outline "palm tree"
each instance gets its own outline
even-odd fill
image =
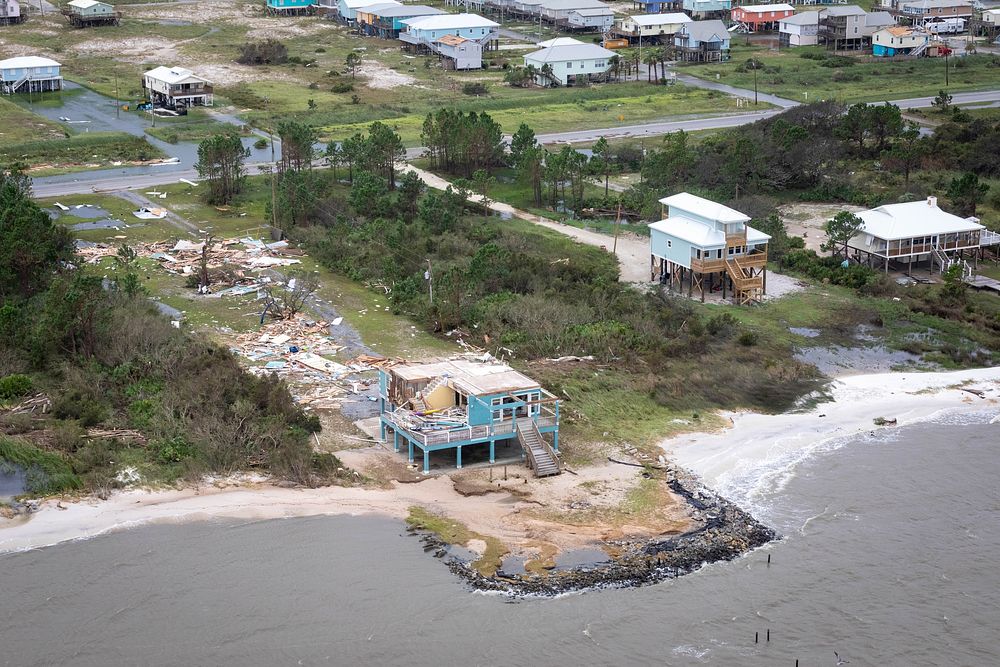
[[[653,82],[653,75],[656,70],[656,65],[659,60],[655,49],[648,49],[641,60],[643,64],[647,65],[648,82]]]
[[[621,64],[621,59],[619,55],[615,54],[609,58],[608,62],[610,66],[611,71],[616,81],[618,81],[620,76]]]

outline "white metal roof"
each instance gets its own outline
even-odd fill
[[[687,14],[681,13],[664,13],[662,14],[652,14],[638,15],[623,17],[623,22],[630,20],[641,26],[645,26],[675,24],[688,23],[693,20]]]
[[[666,219],[649,224],[649,228],[690,243],[695,246],[704,249],[722,248],[726,246],[726,238],[724,232],[704,223],[681,216],[672,216]],[[747,225],[747,244],[765,243],[771,239],[770,235],[766,234]]]
[[[856,213],[864,222],[863,233],[885,240],[895,240],[985,229],[980,224],[944,211],[927,199],[914,202],[886,205]]]
[[[757,13],[781,11],[794,11],[794,8],[790,5],[786,3],[780,3],[776,4],[756,5],[745,5],[740,7],[743,11],[751,13]]]
[[[582,8],[570,10],[569,14],[577,14],[581,16],[597,16],[612,15],[615,13],[608,7],[596,7],[592,8]]]
[[[342,0],[348,9],[357,9],[385,3],[388,0]]]
[[[195,79],[203,82],[208,83],[208,80],[198,76],[188,69],[180,67],[176,67],[170,68],[161,66],[149,71],[145,72],[144,76],[164,82],[170,85],[181,83],[190,79]]]
[[[542,41],[537,43],[537,46],[543,49],[556,46],[565,46],[585,43],[572,37],[560,37]]]
[[[792,16],[781,19],[780,24],[800,25],[818,25],[819,17],[819,12],[815,11],[803,11]]]
[[[725,233],[703,223],[680,216],[673,216],[669,218],[649,224],[649,228],[688,242],[701,248],[720,247],[725,247]]]
[[[96,5],[103,4],[110,6],[110,4],[108,3],[99,2],[98,0],[72,0],[66,4],[75,8],[84,9],[89,8]]]
[[[525,55],[525,60],[531,60],[546,63],[590,59],[609,58],[613,56],[614,52],[594,44],[579,43],[545,48]]]
[[[445,30],[467,28],[488,28],[498,27],[499,24],[476,14],[464,13],[462,14],[446,14],[434,16],[419,17],[400,21],[410,27],[421,30]]]
[[[660,203],[683,212],[688,212],[707,219],[725,223],[732,223],[747,222],[751,219],[745,214],[718,203],[686,192],[682,192],[659,200]]]
[[[402,5],[394,0],[382,0],[376,4],[370,5],[366,5],[357,9],[366,13],[371,13],[378,14],[382,11],[400,7]]]
[[[61,64],[48,58],[36,56],[21,56],[0,61],[0,69],[15,69],[44,67],[61,66]]]
[[[605,3],[600,0],[541,0],[540,6],[545,9],[558,10],[569,10],[599,8],[609,8]]]

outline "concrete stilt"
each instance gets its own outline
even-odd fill
[[[430,470],[429,457],[429,450],[423,450],[423,471],[426,475]]]
[[[489,443],[489,460],[490,464],[495,463],[495,440],[491,439]]]
[[[456,450],[456,468],[461,469],[462,467],[462,447],[457,445]]]
[[[399,435],[397,431],[393,430],[394,452],[398,453],[400,448],[399,443]]]
[[[414,461],[414,447],[412,442],[408,440],[408,462],[412,464]]]

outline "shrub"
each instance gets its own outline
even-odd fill
[[[462,90],[463,94],[475,96],[488,94],[488,87],[485,83],[479,82],[471,82],[463,85]]]
[[[737,339],[740,345],[747,347],[751,347],[757,345],[759,336],[756,332],[747,330],[742,332]]]
[[[736,331],[739,326],[739,321],[730,313],[726,312],[714,316],[707,321],[706,325],[706,329],[710,335],[722,338],[726,338],[732,335]]]
[[[336,93],[346,93],[350,92],[354,90],[354,85],[349,81],[342,81],[334,84],[331,88],[331,92]]]
[[[25,375],[19,374],[12,374],[0,379],[0,400],[10,400],[22,397],[26,395],[32,391],[33,385],[31,378]]]
[[[853,58],[846,56],[826,56],[820,63],[820,67],[837,68],[841,68],[850,67],[856,64]]]
[[[194,449],[190,443],[182,437],[176,436],[172,438],[155,442],[152,446],[158,460],[163,463],[177,463],[194,455]]]
[[[264,138],[259,138],[253,143],[254,148],[258,149],[262,149],[266,148],[269,144],[268,140]]]
[[[270,38],[262,41],[244,43],[240,48],[240,54],[237,60],[240,64],[249,65],[264,65],[279,64],[293,60],[288,55],[285,45],[274,39]]]

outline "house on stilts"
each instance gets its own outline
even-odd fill
[[[26,19],[26,14],[22,12],[18,0],[0,0],[0,25],[16,24],[23,23]]]
[[[767,246],[770,236],[749,226],[750,216],[715,202],[684,192],[659,200],[663,207],[663,219],[650,225],[651,280],[682,292],[686,289],[689,297],[699,290],[702,302],[707,292],[720,291],[724,300],[730,293],[735,304],[746,305],[761,301],[766,291]]]
[[[394,365],[380,370],[379,382],[381,435],[384,442],[391,438],[395,453],[405,446],[412,464],[417,449],[422,453],[424,474],[430,472],[432,455],[453,452],[456,468],[463,467],[463,449],[469,457],[496,462],[498,446],[520,456],[538,477],[559,474],[561,470],[558,456],[559,400],[535,381],[503,363],[487,362],[458,358]]]
[[[908,274],[925,261],[929,273],[940,272],[959,265],[964,279],[970,280],[988,248],[1000,249],[1000,234],[988,230],[974,217],[963,218],[938,208],[937,197],[931,196],[925,200],[886,205],[855,214],[864,222],[861,232],[847,243],[854,260],[887,272],[892,268],[903,269]]]
[[[77,28],[91,27],[105,25],[119,25],[122,13],[116,10],[114,6],[108,3],[97,0],[71,0],[61,9],[62,13],[67,19],[71,26]]]
[[[21,56],[0,61],[0,93],[9,94],[44,92],[58,91],[62,89],[61,64],[48,58],[36,56]]]

